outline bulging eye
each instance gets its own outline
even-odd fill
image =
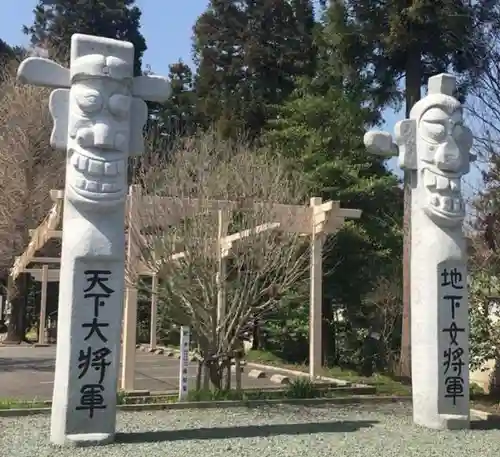
[[[101,110],[103,105],[103,100],[101,94],[97,90],[87,89],[75,89],[75,97],[78,107],[85,113],[89,114],[97,112]]]
[[[438,122],[434,122],[422,121],[421,126],[421,133],[424,139],[437,143],[443,142],[446,138],[447,134],[447,130],[446,126]]]
[[[128,116],[130,109],[131,98],[128,96],[119,94],[115,94],[110,97],[108,104],[109,111],[113,114],[118,117],[124,117]]]

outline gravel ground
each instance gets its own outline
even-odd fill
[[[243,457],[249,456],[268,457],[318,457],[327,456],[372,457],[376,456],[461,457],[497,457],[500,450],[500,430],[485,422],[478,422],[472,431],[441,432],[425,430],[411,425],[410,407],[402,405],[343,407],[305,407],[283,405],[275,407],[243,408],[234,409],[186,410],[153,412],[119,413],[118,428],[121,433],[117,438],[117,443],[99,448],[55,448],[48,443],[49,416],[36,416],[20,418],[0,418],[0,457],[74,457],[98,455],[102,457],[150,457],[154,456],[171,457],[215,457],[220,456]]]

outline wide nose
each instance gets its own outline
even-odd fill
[[[109,125],[102,123],[98,123],[93,126],[94,140],[94,146],[99,148],[103,148],[110,149],[114,148],[114,136],[113,129]]]
[[[461,164],[461,153],[459,148],[455,141],[452,137],[448,137],[447,141],[443,144],[441,144],[435,154],[435,162],[438,168],[444,171],[449,171],[456,172],[460,170]]]

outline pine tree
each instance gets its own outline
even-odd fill
[[[315,63],[315,51],[312,40],[314,24],[314,13],[311,0],[296,0],[291,2],[286,0],[212,0],[206,12],[200,16],[195,26],[194,52],[198,66],[195,84],[198,102],[197,109],[206,126],[216,125],[224,133],[231,135],[244,131],[255,138],[271,115],[273,105],[281,103],[293,90],[295,77],[313,72]]]
[[[147,48],[145,40],[140,31],[140,24],[141,12],[134,0],[39,0],[33,12],[35,17],[32,25],[23,27],[24,33],[30,36],[32,45],[47,49],[50,57],[64,64],[69,64],[70,38],[75,33],[82,33],[129,41],[135,45],[135,57],[134,70],[136,75],[141,74],[141,62],[143,53]]]

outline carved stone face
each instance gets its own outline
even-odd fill
[[[125,199],[127,191],[127,161],[129,153],[130,113],[132,98],[127,86],[117,81],[106,78],[89,78],[77,81],[71,86],[70,95],[68,154],[67,182],[69,197],[72,201],[88,204],[98,203],[99,205],[108,207],[121,202]]]
[[[472,144],[472,133],[463,123],[463,116],[461,107],[458,101],[451,97],[443,95],[439,97],[443,103],[434,103],[425,108],[417,122],[417,160],[418,186],[421,192],[425,192],[425,201],[421,201],[424,211],[438,225],[451,226],[461,224],[465,216],[465,206],[461,191],[461,177],[469,171],[469,154]]]

